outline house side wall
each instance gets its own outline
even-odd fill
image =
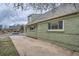
[[[59,19],[52,20],[40,23],[38,23],[38,38],[43,40],[46,41],[44,40],[51,42],[51,43],[55,43],[56,44],[70,49],[73,50],[79,51],[79,15],[77,15],[73,16],[75,15],[71,16]],[[48,32],[48,22],[54,22],[59,20],[64,20],[64,31],[62,32]]]
[[[72,17],[66,19],[68,20],[65,20],[65,25],[64,28],[65,26],[65,31],[66,33],[75,34],[79,34],[79,15],[75,16]]]
[[[30,31],[30,27],[31,25],[27,27],[27,28],[26,36],[31,36],[29,37],[37,38],[37,25],[35,31]]]
[[[37,27],[37,32],[30,32],[28,28],[28,30],[27,35],[31,37],[37,38],[38,36],[38,39],[42,39],[42,40],[46,41],[57,44],[58,45],[72,50],[79,51],[79,15],[71,15],[73,16],[69,16],[57,19],[53,19],[48,21],[42,22],[37,24],[38,28]],[[59,20],[64,20],[64,31],[62,32],[52,32],[54,31],[49,32],[48,29],[48,22],[54,22]]]

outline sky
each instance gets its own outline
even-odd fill
[[[13,8],[10,4],[10,6],[8,6],[4,4],[0,4],[0,25],[7,25],[8,27],[8,25],[21,24],[26,24],[27,22],[27,16],[33,13],[35,12],[32,10],[32,9],[24,11],[21,11],[23,10]]]

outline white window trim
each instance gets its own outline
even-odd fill
[[[48,29],[48,31],[60,31],[58,32],[64,31],[64,19],[63,21],[63,29]]]

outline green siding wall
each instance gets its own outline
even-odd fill
[[[67,33],[78,34],[79,34],[79,16],[75,17],[73,17],[68,19],[68,17],[66,21],[65,19],[65,30]]]
[[[55,19],[55,20],[49,20],[49,21],[41,22],[41,23],[38,23],[38,28],[37,28],[37,32],[34,33],[31,33],[29,32],[27,33],[29,36],[38,37],[38,39],[41,39],[43,40],[46,41],[57,44],[58,45],[72,50],[79,51],[79,15],[68,16],[69,17],[59,18],[59,19]],[[48,22],[54,22],[59,20],[64,20],[64,31],[63,32],[53,32],[52,31],[50,32],[48,31]],[[36,35],[34,36],[34,34]],[[36,33],[36,34],[35,33]]]
[[[36,27],[35,31],[30,31],[30,26],[28,27],[27,28],[26,36],[31,36],[29,37],[37,38],[37,29]]]

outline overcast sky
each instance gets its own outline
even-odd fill
[[[28,15],[33,13],[34,11],[30,9],[30,10],[25,11],[19,10],[15,10],[12,6],[8,6],[4,4],[0,4],[0,24],[4,25],[8,25],[19,24],[23,24],[27,23],[27,17]]]

